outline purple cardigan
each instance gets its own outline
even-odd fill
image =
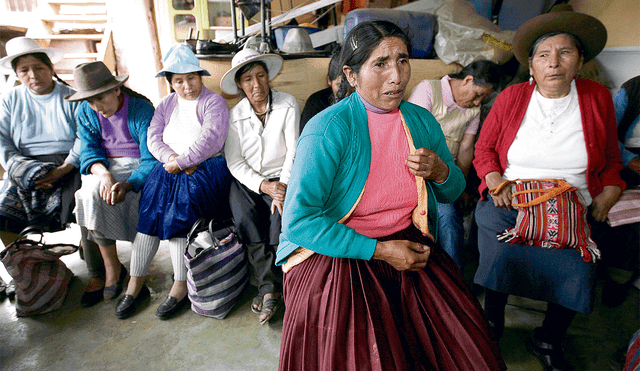
[[[204,87],[197,103],[197,113],[198,121],[202,125],[201,134],[185,153],[179,155],[176,160],[181,170],[197,165],[222,151],[227,136],[229,125],[229,109],[224,99],[219,95]],[[156,109],[148,129],[147,138],[147,145],[149,150],[154,157],[163,163],[169,162],[169,157],[175,153],[162,139],[164,128],[168,124],[177,102],[178,95],[174,92],[162,100]]]

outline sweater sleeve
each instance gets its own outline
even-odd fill
[[[99,162],[108,168],[108,163],[106,151],[102,145],[102,140],[100,132],[96,129],[99,125],[95,112],[90,108],[87,101],[81,103],[76,112],[76,119],[78,127],[78,136],[80,139],[80,173],[85,175],[91,173],[91,166],[95,163]]]
[[[613,99],[614,106],[616,117],[616,122],[618,126],[628,106],[628,97],[623,87],[618,92]],[[626,148],[623,142],[619,142],[619,147],[621,151],[622,163],[623,166],[627,167],[629,163],[633,158],[638,156],[633,153]],[[640,122],[640,116],[635,119],[635,120],[630,127],[632,128]]]
[[[0,162],[3,168],[7,170],[7,164],[12,157],[21,154],[13,142],[11,130],[11,108],[13,104],[12,100],[13,94],[8,93],[3,95],[0,108]]]
[[[476,170],[478,176],[483,183],[486,175],[494,171],[499,172],[501,176],[504,171],[501,166],[499,156],[499,152],[497,145],[504,123],[504,110],[501,108],[509,105],[509,91],[506,90],[498,96],[482,126],[475,148],[473,164]]]
[[[320,134],[308,135],[301,138],[298,144],[298,149],[287,191],[283,212],[282,235],[284,239],[298,246],[304,247],[317,253],[333,257],[371,260],[376,247],[376,240],[357,233],[354,229],[350,228],[334,219],[327,216],[325,209],[332,192],[333,182],[340,178],[338,173],[341,167],[344,153],[349,150],[346,138],[347,134],[342,131],[342,137],[328,138]]]
[[[191,145],[187,151],[176,158],[176,160],[181,170],[197,165],[213,156],[222,150],[229,130],[229,110],[227,104],[221,96],[210,91],[203,103],[204,105],[201,131],[197,140]]]
[[[129,125],[130,129],[132,126],[134,130],[131,134],[133,139],[138,143],[140,152],[140,163],[137,169],[132,172],[128,180],[132,185],[136,193],[141,189],[149,174],[153,169],[157,162],[155,158],[149,151],[147,145],[147,130],[154,114],[154,109],[152,103],[138,98],[130,97],[130,106],[129,113],[134,117],[129,117],[129,121],[133,121],[133,125]]]
[[[625,182],[621,179],[620,174],[622,168],[619,144],[617,133],[615,110],[609,91],[604,86],[599,100],[598,106],[602,112],[602,118],[605,122],[606,132],[606,145],[604,153],[605,165],[600,174],[600,178],[603,186],[619,186],[623,191],[625,188]]]
[[[163,163],[169,162],[169,157],[174,154],[176,154],[170,147],[163,142],[162,138],[165,126],[166,126],[170,117],[171,113],[167,111],[172,99],[176,99],[175,92],[162,100],[158,106],[154,113],[147,132],[147,145],[150,152],[156,159]]]

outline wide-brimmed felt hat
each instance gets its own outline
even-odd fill
[[[198,59],[190,48],[184,44],[174,44],[166,54],[163,60],[163,64],[164,68],[157,73],[154,77],[159,77],[166,76],[167,72],[175,74],[185,74],[197,72],[210,77],[210,73],[205,69],[200,66]]]
[[[262,61],[267,67],[268,76],[270,81],[277,75],[282,67],[283,63],[282,57],[276,54],[261,54],[256,50],[249,48],[245,48],[237,53],[232,60],[232,67],[225,73],[220,82],[221,90],[228,94],[233,95],[240,93],[235,81],[235,75],[238,70],[247,64],[258,61]]]
[[[68,101],[77,101],[87,99],[123,85],[128,78],[128,75],[114,76],[105,64],[99,61],[80,64],[76,66],[73,72],[74,76],[74,81],[77,88],[77,92],[64,98]]]
[[[61,50],[52,48],[43,48],[33,39],[26,37],[17,37],[8,41],[5,46],[7,56],[0,59],[0,69],[7,70],[12,70],[11,62],[16,58],[29,54],[40,53],[45,53],[49,58],[53,64],[58,62],[63,58],[63,53]]]
[[[584,61],[586,62],[594,58],[600,53],[606,44],[607,38],[607,31],[604,25],[596,18],[586,14],[574,12],[570,5],[558,5],[551,9],[550,13],[543,14],[535,17],[524,23],[517,31],[514,37],[513,44],[514,53],[518,61],[525,66],[528,65],[529,53],[534,43],[542,36],[549,33],[559,32],[571,34],[580,40],[584,47]]]

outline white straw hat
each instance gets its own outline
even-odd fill
[[[26,37],[17,37],[8,41],[5,46],[7,54],[8,55],[0,60],[0,69],[8,70],[12,70],[11,62],[16,58],[29,54],[40,53],[45,53],[49,58],[53,64],[58,62],[63,58],[63,53],[60,49],[47,48],[43,48],[33,39]]]
[[[232,66],[230,70],[225,73],[220,82],[221,90],[228,94],[233,95],[240,93],[235,81],[235,75],[238,70],[249,63],[258,61],[262,61],[267,67],[268,76],[270,81],[278,74],[282,67],[283,63],[283,58],[276,54],[261,54],[256,50],[249,48],[245,48],[237,53],[232,60]]]

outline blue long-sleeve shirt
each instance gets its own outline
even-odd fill
[[[629,102],[627,94],[624,88],[620,89],[613,99],[616,117],[617,126],[619,125],[622,118],[624,114],[627,109]],[[620,142],[619,146],[621,151],[622,162],[623,166],[628,167],[629,163],[633,158],[638,156],[633,153],[626,148],[623,142]],[[625,135],[625,139],[629,138],[632,134],[636,126],[640,121],[640,115],[635,118],[631,125],[629,127]]]
[[[42,95],[33,94],[26,86],[22,85],[12,89],[2,97],[0,105],[0,164],[7,170],[7,162],[16,155],[31,156],[58,154],[68,154],[66,161],[79,168],[80,141],[76,134],[77,127],[74,113],[79,103],[65,101],[64,97],[76,93],[71,87],[55,82],[54,90],[50,94]]]

